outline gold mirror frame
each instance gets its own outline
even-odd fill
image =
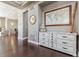
[[[36,18],[33,14],[30,18],[30,20],[29,20],[32,25],[34,25],[36,22]]]

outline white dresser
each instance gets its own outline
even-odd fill
[[[71,33],[57,32],[39,32],[39,44],[46,47],[60,51],[74,56],[77,56],[77,46],[76,48],[77,44],[76,46],[77,40],[76,38],[77,34],[75,33]]]

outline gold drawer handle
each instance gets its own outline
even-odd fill
[[[41,42],[44,44],[45,44],[45,42]]]
[[[62,47],[63,49],[67,49],[68,48]]]
[[[61,43],[67,44],[67,42],[63,42]]]
[[[44,40],[45,40],[45,38],[41,38]]]
[[[41,34],[44,35],[46,34]]]
[[[63,38],[67,38],[67,36],[62,36]]]
[[[54,45],[50,46],[53,47],[53,46]]]

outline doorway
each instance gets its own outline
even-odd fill
[[[28,11],[25,11],[23,14],[23,38],[27,38],[28,36]]]

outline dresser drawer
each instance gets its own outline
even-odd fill
[[[57,35],[56,38],[64,39],[68,40],[66,39],[70,40],[74,40],[75,37],[72,35],[64,35],[60,34],[62,35]]]
[[[47,37],[48,35],[49,34],[45,32],[43,33],[39,33],[40,37]]]
[[[75,46],[76,42],[75,40],[73,41],[66,40],[58,39],[57,42],[57,44],[66,45],[67,46],[71,46],[71,47]]]
[[[39,38],[39,41],[49,41],[49,39],[47,38]]]
[[[72,47],[70,47],[62,45],[57,45],[57,50],[70,54],[73,54],[74,50],[74,48]]]
[[[40,45],[48,47],[49,46],[48,42],[44,41],[42,41],[41,40]]]

